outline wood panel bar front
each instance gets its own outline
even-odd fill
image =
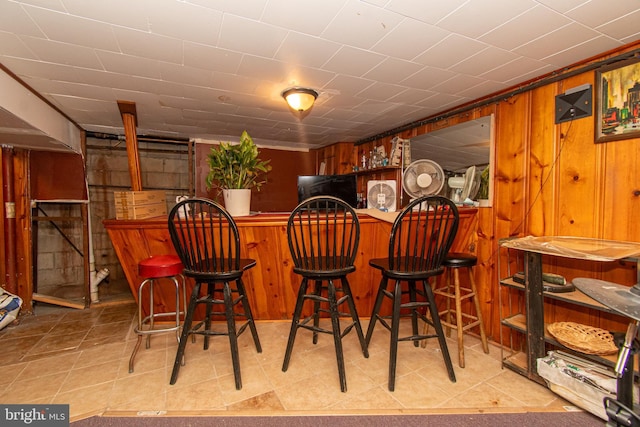
[[[234,218],[239,228],[243,257],[257,259],[257,266],[246,272],[244,278],[254,317],[259,320],[271,320],[290,319],[295,303],[300,277],[294,273],[287,241],[286,228],[289,213],[271,213]],[[104,223],[133,295],[137,302],[139,286],[143,279],[138,275],[138,262],[152,255],[175,254],[168,230],[167,216],[143,220],[105,220]],[[381,274],[367,264],[370,258],[387,257],[388,243],[392,223],[365,215],[359,215],[361,230],[360,242],[356,262],[356,271],[348,276],[358,313],[364,317],[370,315]],[[452,250],[475,252],[477,220],[477,208],[461,208],[459,229]],[[171,286],[158,286],[154,298],[154,305],[159,310],[173,310],[175,297]],[[188,282],[187,291],[191,291],[192,283]]]

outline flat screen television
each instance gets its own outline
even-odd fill
[[[297,186],[298,192],[298,203],[310,197],[324,195],[328,195],[340,198],[350,205],[353,209],[357,207],[357,187],[355,175],[315,175],[311,176],[298,176]]]

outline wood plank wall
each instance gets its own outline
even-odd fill
[[[591,84],[594,89],[594,112],[596,107],[595,71],[589,71],[506,99],[496,105],[495,198],[492,209],[481,209],[478,234],[482,264],[479,272],[481,293],[490,334],[497,340],[499,332],[498,293],[498,278],[506,276],[506,255],[497,247],[500,239],[516,236],[535,235],[565,235],[640,242],[639,223],[634,214],[640,207],[640,179],[638,173],[640,157],[640,139],[630,139],[600,144],[595,144],[594,115],[569,122],[554,124],[555,96],[580,85]],[[603,263],[578,261],[544,257],[545,270],[565,275],[568,280],[578,277],[593,277],[628,285],[635,284],[637,276],[637,264],[633,262]],[[622,318],[560,304],[549,304],[545,312],[545,321],[573,321],[615,330],[625,330],[628,322]],[[497,271],[497,256],[501,257],[501,272]]]

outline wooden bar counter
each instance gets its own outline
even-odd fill
[[[243,257],[257,259],[257,266],[244,273],[244,279],[254,316],[258,320],[290,319],[295,303],[300,277],[293,273],[293,266],[288,247],[286,232],[288,213],[265,213],[250,216],[234,218],[239,228]],[[138,297],[138,288],[142,280],[138,275],[138,262],[152,255],[175,254],[168,230],[167,216],[141,220],[105,220],[104,223],[135,299]],[[381,274],[367,264],[370,258],[386,257],[391,226],[390,222],[359,212],[361,233],[355,272],[348,276],[358,312],[362,317],[368,317],[371,311]],[[460,223],[453,250],[475,252],[477,221],[477,208],[460,208]],[[155,306],[162,310],[173,310],[175,295],[170,287],[158,286],[154,298]],[[191,293],[191,287],[187,281],[187,292]]]

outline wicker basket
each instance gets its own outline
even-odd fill
[[[586,354],[599,355],[608,355],[617,353],[618,349],[615,345],[612,334],[605,330],[572,322],[557,322],[549,324],[547,328],[550,334],[560,343],[569,348]]]

